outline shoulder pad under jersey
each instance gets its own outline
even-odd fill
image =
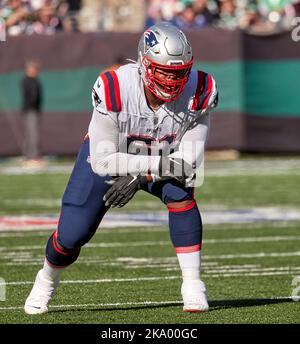
[[[202,111],[211,109],[216,107],[218,103],[218,92],[217,85],[215,81],[211,75],[202,71],[197,71],[197,85],[196,90],[191,106],[191,111]]]
[[[121,102],[120,89],[118,77],[115,71],[111,70],[104,73],[99,76],[94,85],[92,92],[92,99],[93,105],[97,111],[101,113],[116,112],[121,112]]]

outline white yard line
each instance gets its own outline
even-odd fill
[[[21,206],[31,206],[46,207],[60,206],[61,204],[61,198],[20,198],[16,199],[2,199],[1,202],[6,205]]]
[[[203,224],[208,225],[233,224],[244,224],[266,223],[294,221],[300,221],[300,209],[296,207],[292,208],[287,207],[283,208],[277,207],[259,207],[240,209],[219,209],[205,208],[201,209]],[[114,213],[110,212],[105,215],[100,228],[142,227],[168,226],[168,211],[146,211],[139,212],[126,213],[124,212]],[[0,232],[6,232],[7,230],[20,232],[20,230],[29,231],[33,229],[42,230],[57,229],[58,215],[23,215],[21,216],[0,216]]]
[[[300,236],[265,236],[263,237],[254,237],[236,238],[216,239],[209,239],[203,240],[204,245],[205,244],[213,244],[232,243],[241,243],[262,242],[266,242],[287,241],[293,241],[300,240]]]
[[[207,239],[203,240],[203,245],[207,244],[240,243],[265,242],[290,241],[296,241],[300,240],[300,236],[266,236],[262,237],[253,237],[237,238],[215,239]],[[91,243],[87,244],[83,247],[88,248],[104,248],[127,247],[150,246],[170,246],[172,242],[168,241],[140,241],[136,242],[125,242]],[[45,248],[45,245],[22,245],[20,246],[0,246],[0,253],[6,251],[12,252],[17,251],[37,250]]]
[[[128,302],[106,303],[100,303],[78,304],[73,304],[51,305],[49,306],[50,310],[53,309],[61,309],[76,308],[74,309],[83,308],[98,308],[113,307],[132,306],[136,306],[159,305],[169,305],[176,304],[181,305],[183,301],[179,300],[174,300],[172,301],[154,301]],[[283,299],[288,300],[292,300],[292,296],[276,296],[278,297],[262,298],[256,298],[252,300],[256,301],[279,300]],[[0,307],[0,310],[6,311],[6,310],[10,311],[23,310],[24,306],[12,306]],[[222,302],[225,300],[217,300],[217,299],[212,302]],[[229,299],[225,301],[228,302],[232,301]],[[250,301],[252,299],[247,299]]]
[[[289,159],[285,158],[276,159],[270,158],[263,158],[259,159],[252,158],[248,159],[241,159],[226,161],[211,161],[205,160],[204,167],[206,176],[225,176],[229,175],[234,176],[243,175],[247,176],[272,175],[278,175],[293,174],[298,175],[300,172],[300,159],[294,158]],[[10,165],[0,166],[0,175],[12,175],[35,174],[70,174],[74,165],[73,163],[63,164],[58,164],[52,163],[43,169],[29,169],[23,168],[17,163],[13,163]]]
[[[178,279],[181,276],[170,276],[160,277],[156,276],[155,277],[151,277],[129,278],[120,278],[108,279],[110,278],[104,279],[82,280],[63,280],[59,283],[64,284],[85,284],[104,283],[125,282],[134,282],[147,281],[168,280]],[[33,284],[33,281],[13,281],[9,282],[0,282],[0,285],[24,285]]]
[[[290,271],[281,271],[275,272],[277,271],[273,272],[268,272],[254,273],[256,272],[250,273],[252,272],[246,273],[225,273],[211,274],[213,275],[207,274],[203,274],[203,277],[219,278],[238,277],[250,277],[273,276],[286,275],[299,276],[299,272],[297,270],[296,272]]]
[[[218,177],[227,176],[251,176],[280,175],[291,174],[300,175],[300,160],[295,158],[289,159],[280,159],[264,158],[262,159],[241,159],[230,161],[205,161],[205,165],[204,167],[206,176],[214,176]]]
[[[157,305],[161,305],[178,304],[182,304],[182,301],[176,300],[172,301],[148,301],[136,302],[110,303],[88,304],[78,304],[56,305],[49,305],[50,309],[69,308],[75,308],[104,307],[108,307],[129,306],[136,306]],[[23,306],[11,306],[9,307],[0,307],[0,310],[17,310],[22,309],[25,307]]]
[[[300,256],[300,251],[295,251],[293,252],[265,252],[253,253],[233,254],[213,255],[203,255],[203,260],[210,259],[226,259],[245,258],[264,258],[271,257],[276,258],[281,257],[285,257]]]
[[[300,275],[300,267],[292,267],[288,266],[284,267],[273,267],[265,268],[261,267],[255,268],[223,268],[223,266],[211,268],[207,267],[204,262],[202,270],[202,276],[219,277],[223,277],[241,275],[247,274],[248,275],[254,274],[255,276],[266,275],[274,275],[295,274]],[[113,263],[102,263],[96,260],[87,262],[83,261],[77,261],[77,265],[84,265],[101,264],[102,267],[112,266],[122,268],[127,270],[134,269],[158,269],[164,271],[180,271],[180,269],[177,262],[168,264],[150,264],[127,265],[125,266],[117,262]],[[4,266],[42,266],[43,262],[42,260],[38,262],[13,262],[1,264]]]
[[[246,277],[251,276],[264,276],[287,275],[296,275],[300,272],[300,267],[281,267],[275,268],[276,267],[272,268],[238,269],[227,270],[229,269],[212,270],[204,269],[203,270],[202,276],[207,278],[211,277],[215,278],[226,277],[235,277],[242,276]],[[60,284],[97,284],[101,283],[142,282],[149,281],[168,280],[181,279],[181,274],[171,276],[156,276],[150,277],[128,278],[113,278],[97,279],[75,280],[62,280]],[[3,285],[9,286],[28,285],[32,285],[34,281],[9,281],[5,282],[0,282],[0,286]],[[140,266],[141,268],[144,266]]]
[[[206,169],[205,172],[204,177],[235,177],[252,176],[256,177],[265,176],[278,176],[287,175],[285,176],[291,175],[296,176],[300,175],[300,169],[283,168],[275,170],[276,169],[269,168],[265,169],[259,168],[253,168],[249,170],[248,168],[234,168],[236,169],[228,168],[222,168],[220,169]]]
[[[135,228],[137,227],[127,228],[100,228],[96,231],[95,235],[115,234],[142,233],[152,233],[156,232],[161,233],[168,231],[168,228],[145,227]],[[271,226],[269,230],[273,231],[274,229],[278,230],[278,229],[295,227],[299,228],[299,221],[269,221],[268,223],[264,222],[248,223],[242,223],[243,230],[253,230],[262,228],[266,229],[266,226]],[[27,237],[49,236],[54,230],[51,228],[43,230],[33,228],[31,229],[21,230],[23,229],[4,231],[2,233],[0,228],[0,238],[21,237]],[[241,230],[241,223],[224,223],[217,226],[214,224],[206,224],[204,231],[233,230]]]
[[[209,269],[203,268],[204,273],[208,274],[212,274],[216,273],[220,274],[221,273],[228,273],[232,274],[239,273],[253,273],[251,272],[260,273],[267,273],[275,271],[276,272],[283,272],[281,271],[288,272],[296,272],[300,271],[300,266],[298,267],[288,267],[290,266],[280,267],[260,268],[253,268],[247,269],[249,268],[244,268],[234,269],[236,268],[228,269],[223,269],[221,265],[220,269],[217,268],[213,269]]]
[[[42,169],[34,168],[24,168],[20,166],[5,166],[0,168],[0,175],[35,175],[44,174],[42,175],[49,174],[65,174],[69,175],[71,173],[73,166],[72,164],[67,164],[63,165],[57,164],[58,165],[54,165],[46,166],[48,167]]]
[[[146,242],[141,241],[141,242],[124,242],[96,243],[91,243],[84,246],[86,248],[106,248],[125,247],[129,247],[150,246],[160,246],[171,245],[171,241],[144,241]],[[20,251],[29,250],[35,250],[44,249],[46,245],[23,245],[19,246],[1,246],[0,248],[0,252],[8,251],[12,251],[16,250]]]

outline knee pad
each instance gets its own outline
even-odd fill
[[[168,208],[169,212],[169,217],[170,237],[174,247],[187,247],[196,246],[201,248],[202,236],[202,222],[199,210],[195,201],[187,206],[180,208]]]
[[[56,266],[67,266],[71,264],[76,261],[78,257],[80,252],[80,248],[68,249],[63,248],[63,247],[59,242],[57,235],[57,231],[55,231],[50,237],[47,243],[46,250],[46,257],[48,261],[52,264]]]

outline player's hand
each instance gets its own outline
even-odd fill
[[[130,175],[126,176],[116,177],[107,183],[113,184],[106,193],[103,198],[106,206],[117,207],[119,208],[122,207],[130,201],[137,191],[141,189],[142,185],[148,182],[146,177],[141,175],[135,176]]]
[[[192,181],[195,176],[195,174],[196,168],[188,163],[184,160],[179,158],[167,157],[161,157],[159,168],[159,172],[160,176],[162,179],[167,178],[173,178],[177,180],[181,183],[185,185],[186,183]]]

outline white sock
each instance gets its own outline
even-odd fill
[[[59,278],[61,273],[65,268],[66,267],[56,267],[52,265],[48,262],[46,258],[45,258],[44,262],[43,271],[46,276],[47,277],[51,280],[55,280]]]
[[[196,252],[186,253],[177,253],[177,255],[180,267],[182,272],[182,276],[183,280],[199,280],[200,278],[201,256],[201,251],[194,251]]]

